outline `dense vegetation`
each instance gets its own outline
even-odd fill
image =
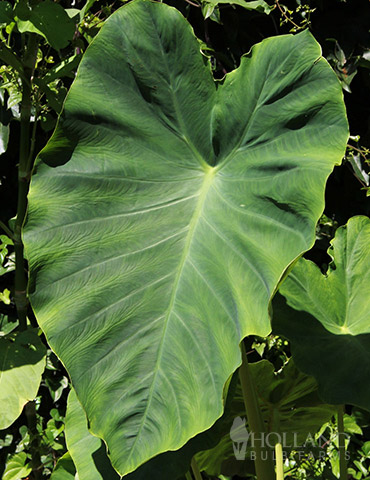
[[[253,1],[180,0],[162,2],[178,9],[188,22],[162,5],[136,1],[119,9],[125,2],[22,0],[0,2],[0,153],[1,157],[0,374],[0,474],[4,480],[73,478],[115,480],[120,472],[131,479],[221,478],[275,478],[273,459],[277,461],[276,478],[304,478],[370,479],[370,332],[369,303],[370,241],[369,132],[370,4],[360,0]],[[167,347],[155,327],[168,287],[156,285],[165,277],[176,286],[168,303],[167,323],[173,313],[180,321]],[[282,442],[274,439],[264,461],[251,461],[264,450],[251,451],[248,432],[287,434]],[[148,219],[121,222],[122,213],[160,209],[172,202],[178,206]],[[143,296],[125,306],[134,320],[121,311],[94,316],[139,289]],[[136,382],[155,371],[149,394],[162,400],[151,409]],[[178,108],[184,121],[172,116],[169,82],[174,76],[179,80]],[[185,253],[177,257],[180,243],[162,249],[162,234],[174,236],[190,231],[184,237]],[[156,246],[154,254],[129,263],[122,261],[132,250],[145,251],[150,243]],[[177,137],[183,136],[205,172],[188,178],[197,169]],[[130,333],[134,339],[108,364],[104,358]],[[271,306],[270,300],[286,268],[305,251],[283,283]],[[163,368],[153,353],[157,348],[171,358]],[[116,176],[134,179],[123,195]],[[216,176],[231,157],[234,162],[225,174],[233,183]],[[82,58],[83,62],[63,111],[64,101]],[[153,46],[153,39],[160,30],[163,52]],[[219,242],[227,234],[234,236],[228,249]],[[177,258],[180,267],[172,278],[168,269]],[[240,373],[232,374],[241,362],[238,344],[244,337]],[[139,150],[156,152],[151,164]],[[28,219],[26,197],[33,172]],[[348,139],[341,88],[343,92],[350,132]],[[96,228],[87,227],[92,218],[104,219]],[[335,75],[321,58],[316,38]],[[263,214],[275,222],[272,231],[262,219]],[[212,194],[218,187],[228,207]],[[224,292],[216,305],[210,291]],[[239,159],[238,152],[244,147],[250,156]],[[95,273],[75,276],[95,265]],[[246,195],[243,181],[253,177]],[[196,264],[192,273],[187,270],[188,259]],[[305,155],[311,160],[306,169],[301,166]],[[132,402],[120,398],[132,390]],[[136,429],[136,418],[142,413],[141,427]],[[158,194],[157,184],[170,181]],[[228,321],[220,311],[233,312]],[[289,68],[279,75],[287,58]],[[86,49],[106,23],[101,35]],[[283,447],[285,464],[279,464]],[[269,312],[274,312],[271,332]]]

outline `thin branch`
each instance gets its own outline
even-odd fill
[[[280,5],[278,0],[275,0],[275,3],[278,8],[287,21],[291,23],[295,28],[302,29],[300,28],[303,28],[298,25],[292,20],[286,14]]]
[[[361,179],[356,173],[353,168],[354,167],[350,166],[346,161],[347,168],[351,171],[354,176],[364,188],[368,188],[368,187]]]
[[[357,151],[367,162],[368,160],[368,159],[364,153],[363,154],[363,150],[360,149],[348,143],[347,142],[347,147]]]
[[[188,4],[192,5],[192,6],[200,8],[200,5],[195,3],[190,0],[185,0]]]
[[[0,228],[6,233],[9,238],[13,240],[14,239],[13,235],[14,235],[12,231],[1,221],[0,222]]]

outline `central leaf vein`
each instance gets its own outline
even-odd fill
[[[133,454],[137,442],[140,436],[148,415],[156,383],[161,361],[169,321],[173,311],[183,270],[189,254],[191,245],[194,237],[194,233],[201,215],[207,194],[211,186],[215,171],[212,167],[208,167],[208,171],[206,171],[203,183],[200,191],[199,198],[192,217],[189,224],[189,229],[175,279],[173,285],[172,292],[163,327],[163,331],[158,351],[156,364],[154,368],[154,374],[152,383],[149,391],[147,404],[136,436],[131,448],[127,461],[129,462]]]

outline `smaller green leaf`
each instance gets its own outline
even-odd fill
[[[69,17],[70,18],[77,24],[80,23],[81,19],[81,10],[74,8],[66,8],[65,11]]]
[[[207,2],[206,2],[202,4],[202,13],[205,19],[209,18],[212,14],[214,12],[215,6]]]
[[[4,153],[7,149],[9,138],[9,131],[10,133],[9,124],[10,119],[11,121],[12,116],[5,106],[5,99],[4,90],[0,88],[0,155]],[[0,26],[1,24],[1,9],[2,3],[0,3]]]
[[[11,457],[9,461],[7,462],[5,470],[2,479],[5,480],[19,480],[24,478],[28,476],[32,469],[28,463],[27,465],[27,455],[23,452],[19,452]]]
[[[258,11],[262,13],[268,14],[272,11],[273,7],[270,6],[263,0],[248,1],[244,0],[207,0],[206,4],[207,3],[214,7],[218,5],[223,4],[237,5],[242,7],[248,10],[254,10]]]
[[[8,305],[11,303],[10,296],[10,291],[7,289],[6,289],[2,292],[0,292],[0,302],[2,302]]]
[[[361,450],[364,456],[367,456],[365,457],[370,458],[370,441],[366,441],[362,446]]]
[[[34,7],[30,13],[17,11],[18,19],[17,23],[18,29],[21,33],[27,32],[36,33],[44,37],[51,46],[58,50],[67,46],[72,39],[75,31],[75,24],[65,11],[62,6],[49,0],[45,0]]]
[[[9,138],[9,126],[7,125],[0,124],[0,155],[6,152]]]
[[[327,402],[333,404],[352,404],[370,410],[370,385],[368,380],[370,373],[370,301],[368,293],[370,289],[370,218],[358,216],[350,219],[347,225],[339,228],[328,252],[333,260],[329,266],[328,272],[324,276],[315,264],[302,258],[297,263],[279,290],[286,300],[277,294],[273,302],[274,319],[273,328],[276,333],[283,335],[291,341],[292,354],[298,367],[303,371],[315,377],[319,384],[319,395]]]
[[[364,168],[361,157],[359,154],[353,154],[348,157],[348,159],[350,163],[351,164],[356,176],[360,179],[360,181],[364,182],[366,186],[370,186],[370,177],[369,175]]]
[[[56,80],[63,77],[68,76],[73,77],[73,72],[76,71],[79,64],[81,60],[82,56],[81,54],[76,54],[64,60],[52,68],[50,68],[43,78],[42,80],[47,84]]]
[[[18,326],[19,322],[13,318],[12,318],[7,315],[0,314],[0,337],[6,336],[7,335],[13,331]]]
[[[350,415],[345,414],[344,417],[343,421],[344,425],[344,431],[350,434],[357,434],[362,435],[363,433],[361,428],[356,422],[354,418]]]
[[[11,271],[15,268],[13,263],[9,261],[9,256],[10,258],[8,247],[13,244],[12,240],[8,237],[5,235],[0,235],[0,276]]]
[[[366,476],[369,472],[369,470],[362,464],[363,463],[357,460],[354,460],[354,463],[358,469],[362,474],[362,475]]]
[[[12,443],[14,438],[12,434],[8,433],[2,438],[0,438],[0,449],[5,447],[9,447]]]
[[[45,378],[45,382],[49,390],[49,392],[54,402],[58,401],[62,394],[64,389],[68,387],[68,381],[67,377],[64,376],[60,377],[48,376]]]
[[[61,434],[64,429],[64,423],[63,423],[59,421],[56,422],[54,419],[50,419],[47,423],[44,433],[45,438],[49,445],[53,445],[58,436]]]
[[[51,475],[50,480],[75,480],[76,469],[74,465],[73,461],[68,451],[59,459]]]
[[[8,337],[0,337],[0,429],[8,428],[16,419],[22,411],[24,405],[29,401],[35,398],[40,384],[42,374],[45,367],[45,360],[46,350],[37,334],[37,330],[29,330],[23,332],[12,334]]]
[[[86,0],[86,2],[84,6],[81,11],[81,20],[88,12],[94,4],[97,1],[95,0]]]
[[[308,312],[315,316],[328,331],[336,335],[356,335],[370,333],[369,312],[370,301],[368,295],[363,295],[370,289],[370,252],[369,248],[370,236],[370,218],[358,216],[350,219],[347,225],[338,229],[328,253],[333,259],[326,275],[322,275],[320,269],[312,262],[302,258],[297,263],[292,272],[279,290],[288,300],[288,304],[297,310]]]

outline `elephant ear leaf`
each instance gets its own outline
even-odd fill
[[[324,184],[334,165],[340,162],[347,142],[348,130],[340,84],[321,54],[320,47],[308,31],[264,40],[243,57],[239,68],[226,76],[222,82],[215,82],[190,25],[178,11],[159,2],[132,1],[110,16],[84,56],[56,130],[46,148],[40,153],[29,196],[29,210],[24,239],[31,272],[31,301],[38,320],[50,344],[68,370],[78,398],[88,418],[91,432],[106,442],[113,467],[123,476],[162,452],[179,449],[188,439],[209,428],[223,413],[224,384],[241,362],[238,344],[247,334],[267,335],[271,329],[268,311],[270,299],[287,266],[313,244],[315,226],[324,206]]]
[[[333,260],[329,266],[328,271],[324,276],[315,264],[302,258],[297,263],[278,291],[286,298],[278,297],[273,302],[274,317],[273,326],[276,333],[284,335],[291,341],[293,357],[299,368],[318,379],[320,396],[327,402],[333,404],[353,404],[370,410],[370,386],[368,380],[370,373],[370,283],[370,218],[358,216],[350,219],[347,225],[338,229],[329,251]]]

